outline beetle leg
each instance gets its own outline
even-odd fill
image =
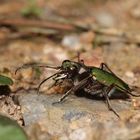
[[[135,97],[140,97],[140,94],[137,95],[132,93],[130,92],[132,91],[126,90],[122,88],[117,85],[114,86],[117,87],[120,89],[121,89],[122,92],[126,92],[125,93]]]
[[[108,71],[114,75],[116,76],[117,75],[113,72],[112,71],[108,66],[107,64],[103,63],[100,64],[100,69],[104,70],[108,69],[106,70]],[[107,69],[104,69],[105,68]]]
[[[54,104],[61,103],[71,92],[72,94],[72,92],[74,89],[74,87],[72,88],[65,93],[57,102],[53,102],[52,104]]]
[[[110,101],[108,96],[109,92],[115,87],[112,83],[112,85],[108,87],[108,89],[104,91],[103,89],[103,96],[105,97],[107,105],[108,105],[109,110],[113,112],[118,118],[120,118],[119,114],[113,109],[110,103]]]
[[[88,82],[89,76],[87,77],[80,82],[78,82],[80,83],[74,86],[61,97],[58,101],[53,103],[53,104],[60,103],[70,94],[73,92],[74,92],[82,87]]]

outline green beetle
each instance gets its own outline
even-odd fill
[[[96,91],[96,87],[98,87],[98,90],[101,88],[102,94],[105,98],[107,102],[108,108],[112,111],[119,117],[118,113],[112,108],[110,103],[109,100],[109,96],[108,96],[112,89],[115,88],[130,95],[134,96],[139,97],[140,95],[136,95],[132,93],[132,91],[128,85],[127,83],[126,83],[112,72],[108,66],[104,63],[101,63],[100,67],[88,66],[85,65],[83,60],[78,59],[78,62],[73,61],[69,60],[64,60],[61,65],[56,67],[52,66],[37,64],[26,64],[16,70],[16,73],[19,69],[24,68],[33,67],[43,67],[50,68],[58,70],[58,72],[57,72],[43,80],[39,85],[38,88],[38,92],[39,94],[39,90],[42,84],[51,78],[55,81],[55,85],[59,80],[69,79],[72,81],[73,85],[57,102],[53,103],[54,104],[62,102],[68,95],[72,93],[78,91],[76,90],[80,89],[84,88],[90,84],[90,86],[91,84]]]

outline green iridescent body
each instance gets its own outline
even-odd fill
[[[118,77],[112,73],[109,73],[109,72],[96,67],[89,68],[92,70],[90,70],[92,75],[94,76],[96,80],[104,85],[108,86],[112,85],[116,85],[116,89],[117,87],[120,91],[121,89],[130,91],[131,90],[128,85],[129,84],[127,84],[122,80]]]

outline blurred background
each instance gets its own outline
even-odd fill
[[[62,61],[66,59],[77,60],[77,52],[80,52],[81,59],[84,59],[86,65],[90,65],[99,66],[101,62],[106,62],[118,74],[131,84],[139,83],[139,80],[134,76],[139,74],[140,62],[139,58],[140,30],[140,5],[138,0],[132,0],[134,1],[126,0],[123,1],[119,0],[73,0],[69,1],[61,0],[22,0],[18,1],[14,0],[12,2],[7,0],[1,0],[0,3],[0,61],[0,69],[3,74],[8,69],[13,69],[25,63],[44,63],[54,65],[60,65]],[[28,73],[25,77],[29,78]]]

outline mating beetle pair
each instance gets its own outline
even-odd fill
[[[96,94],[102,94],[103,96],[106,100],[109,110],[113,111],[118,117],[119,117],[118,113],[112,108],[109,99],[109,93],[115,88],[129,95],[135,96],[136,97],[140,96],[140,95],[137,95],[133,94],[127,83],[126,83],[114,74],[110,69],[105,63],[101,63],[100,67],[88,66],[85,65],[83,61],[83,60],[78,59],[78,62],[67,60],[65,60],[63,61],[61,66],[53,67],[55,66],[41,65],[36,65],[26,64],[21,67],[19,67],[16,71],[16,73],[19,69],[31,67],[43,67],[50,68],[58,70],[59,71],[50,76],[45,79],[39,84],[37,92],[39,93],[39,90],[42,84],[51,78],[55,81],[55,84],[62,80],[68,79],[72,81],[73,85],[59,100],[58,102],[53,103],[53,104],[62,102],[68,95],[80,89],[83,89],[89,93],[93,95]],[[88,87],[90,84],[91,89],[88,89]],[[92,90],[92,89],[95,91],[94,93]]]

